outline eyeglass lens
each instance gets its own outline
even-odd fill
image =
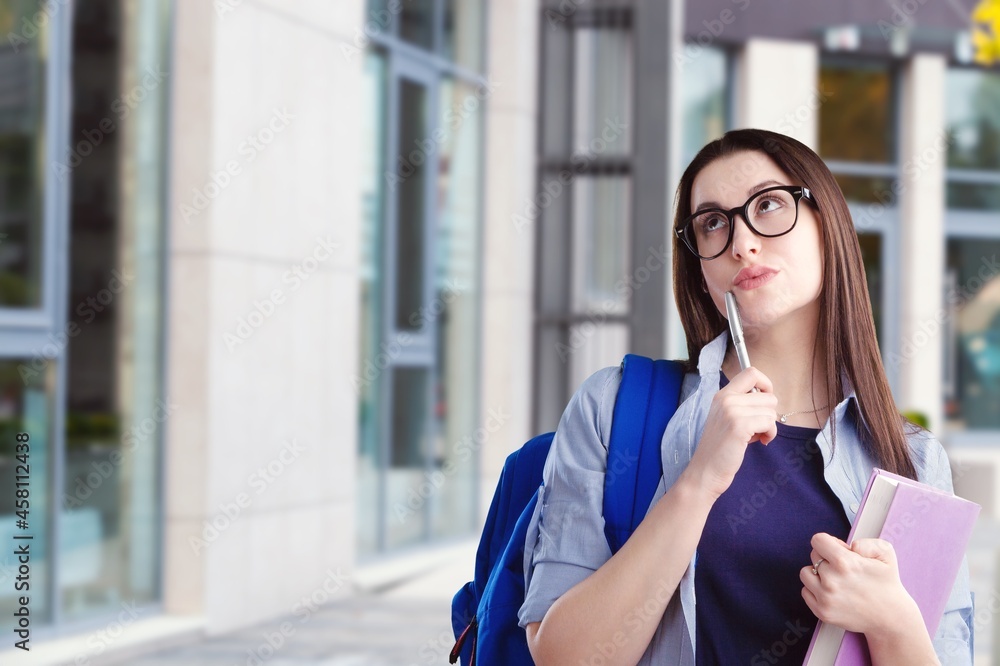
[[[749,217],[748,221],[753,230],[763,236],[777,236],[788,232],[795,223],[797,215],[797,201],[791,193],[783,190],[772,190],[759,193],[750,199],[745,208]],[[708,211],[694,216],[686,229],[687,240],[696,250],[697,254],[703,257],[713,257],[723,252],[729,242],[731,221],[724,212]]]

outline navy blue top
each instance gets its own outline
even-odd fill
[[[842,505],[823,477],[823,458],[815,439],[820,430],[777,423],[777,437],[766,447],[756,442],[748,447],[743,463],[730,488],[717,500],[710,513],[698,547],[695,568],[696,617],[696,659],[698,666],[742,664],[802,664],[817,621],[801,596],[800,568],[810,564],[811,538],[816,532],[826,532],[845,540],[851,527]],[[720,387],[729,383],[723,374]]]

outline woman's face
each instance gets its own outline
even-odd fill
[[[701,261],[702,272],[712,299],[722,315],[726,315],[724,294],[732,289],[739,304],[744,326],[748,328],[768,327],[792,319],[815,322],[818,315],[823,271],[822,245],[816,212],[810,203],[799,201],[797,222],[792,231],[782,236],[771,238],[760,237],[752,232],[741,215],[736,216],[732,244],[716,259]],[[703,208],[729,209],[743,205],[755,192],[776,185],[805,185],[791,180],[766,154],[756,151],[747,151],[719,158],[701,170],[692,183],[691,202],[693,211]],[[742,269],[748,269],[759,276],[748,279],[748,271]]]

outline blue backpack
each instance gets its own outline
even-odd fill
[[[517,615],[525,597],[524,548],[528,526],[537,503],[537,491],[542,482],[542,471],[554,433],[547,433],[535,437],[507,458],[489,510],[477,552],[474,579],[459,590],[452,601],[452,621],[456,642],[448,660],[453,664],[461,657],[462,666],[517,666],[534,664],[528,650],[525,630],[519,627]],[[679,402],[683,371],[682,363],[647,358],[629,354],[622,362],[623,376],[614,408],[609,447],[608,466],[615,465],[614,483],[605,485],[603,509],[606,537],[612,552],[616,553],[643,519],[662,476],[660,445],[663,433]]]

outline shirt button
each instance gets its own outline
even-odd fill
[[[859,506],[857,503],[850,503],[850,508],[853,513],[857,513]]]

